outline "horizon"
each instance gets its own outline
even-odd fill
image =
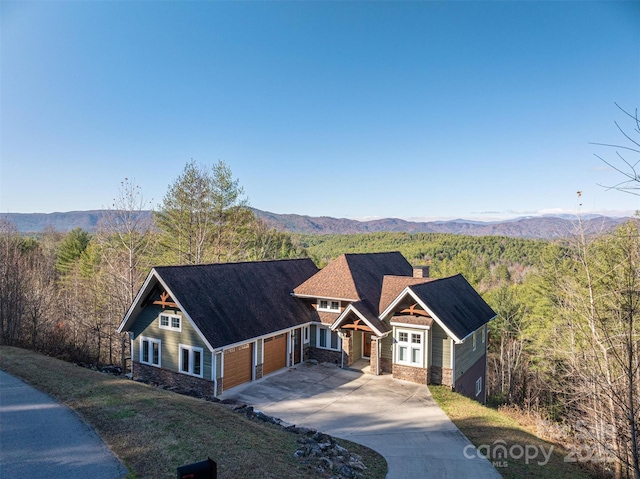
[[[150,209],[157,208],[169,187],[192,158],[201,166],[224,160],[244,188],[251,205],[264,211],[358,220],[397,218],[407,221],[504,221],[524,216],[590,214],[618,217],[632,216],[640,207],[640,198],[611,188],[625,179],[602,160],[617,162],[616,150],[597,143],[619,145],[626,141],[617,126],[633,131],[626,116],[616,105],[634,113],[640,104],[640,2],[310,2],[60,2],[0,1],[0,114],[0,213],[45,213],[108,209],[125,177],[139,185]]]

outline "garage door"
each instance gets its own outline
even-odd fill
[[[263,374],[265,375],[282,368],[286,367],[287,363],[287,333],[264,339],[264,355]]]
[[[223,385],[224,390],[252,380],[252,372],[253,344],[250,343],[233,348],[228,349],[224,351],[224,374]]]

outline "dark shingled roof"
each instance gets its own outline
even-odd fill
[[[291,296],[293,289],[317,273],[318,269],[310,259],[285,260],[181,266],[167,266],[154,268],[169,289],[173,297],[182,307],[214,348],[236,343],[283,329],[318,320],[317,314],[302,301]]]
[[[410,288],[420,299],[444,324],[457,338],[461,340],[494,318],[496,314],[461,274],[449,277],[435,280],[422,284],[409,286]]]

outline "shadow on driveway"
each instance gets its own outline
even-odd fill
[[[257,381],[239,386],[223,393],[220,398],[252,406],[266,414],[299,426],[310,427],[339,438],[343,438],[370,447],[384,456],[388,464],[388,479],[412,478],[451,478],[496,479],[501,477],[487,459],[477,457],[474,449],[464,448],[472,445],[436,404],[426,386],[394,379],[388,375],[378,376],[340,368],[334,365],[302,363],[293,368],[276,373]]]

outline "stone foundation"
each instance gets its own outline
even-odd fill
[[[316,348],[309,348],[309,359],[314,359],[320,362],[325,362],[340,365],[341,363],[342,353],[339,351],[334,351]]]
[[[452,375],[452,369],[448,368],[444,368],[435,366],[431,366],[430,371],[430,384],[444,385],[451,387],[453,386]]]
[[[385,358],[381,358],[379,359],[380,367],[380,372],[381,374],[386,373],[388,374],[393,372],[393,368],[391,359]]]
[[[428,369],[424,368],[420,368],[396,364],[393,364],[393,378],[398,379],[405,380],[419,384],[428,384],[428,377],[429,379]]]
[[[164,386],[168,388],[174,388],[178,392],[205,397],[214,397],[214,383],[211,381],[151,366],[134,361],[134,374],[133,379],[149,383],[158,386]],[[221,385],[219,383],[219,390]]]
[[[255,378],[256,380],[262,378],[263,376],[263,365],[262,363],[255,366]]]

